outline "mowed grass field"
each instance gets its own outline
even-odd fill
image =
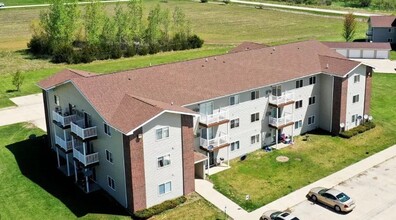
[[[396,74],[384,74],[374,73],[373,80],[371,113],[376,123],[377,127],[364,133],[348,139],[336,137],[323,133],[311,133],[309,141],[302,141],[303,137],[297,137],[295,143],[290,147],[268,153],[260,150],[248,155],[244,161],[236,159],[231,162],[231,168],[225,171],[214,175],[210,177],[214,184],[216,189],[249,211],[254,210],[277,199],[313,182],[333,173],[347,166],[359,161],[396,143],[396,114],[395,109],[396,103],[394,86],[396,85]],[[285,163],[280,163],[276,161],[276,157],[281,155],[289,157],[289,162]],[[245,201],[245,194],[250,194],[251,201]]]
[[[89,194],[83,193],[73,182],[73,177],[69,178],[63,175],[56,167],[55,153],[48,149],[45,142],[44,132],[27,123],[23,123],[0,127],[0,219],[74,219],[78,218],[87,219],[131,219],[122,207],[118,206],[116,202],[108,195],[100,191]],[[225,215],[219,210],[194,193],[187,197],[187,201],[180,206],[154,217],[153,219],[225,219]]]

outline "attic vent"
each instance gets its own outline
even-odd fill
[[[204,65],[201,66],[204,67]]]
[[[222,62],[225,63],[225,61]]]
[[[131,80],[131,78],[128,78],[128,80]]]
[[[329,67],[329,64],[326,64],[326,69],[330,68]]]
[[[275,47],[274,46],[273,51],[275,51]]]
[[[217,60],[217,57],[214,57],[214,60]]]
[[[171,102],[171,105],[173,105],[173,102]]]
[[[208,58],[207,59],[206,57],[205,62],[208,62]]]

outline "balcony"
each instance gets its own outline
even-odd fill
[[[52,114],[52,118],[54,123],[62,127],[63,128],[70,126],[71,122],[76,120],[77,119],[77,115],[73,114],[74,115],[70,115],[66,112],[62,114],[61,112],[53,111]]]
[[[75,134],[84,140],[84,139],[93,138],[97,137],[97,131],[96,126],[86,126],[83,120],[79,120],[81,121],[71,122],[71,132]]]
[[[293,119],[293,115],[289,113],[285,113],[283,117],[277,118],[270,116],[269,119],[269,126],[279,129],[289,126],[294,124]]]
[[[280,96],[276,96],[271,94],[269,97],[269,104],[274,106],[279,107],[294,103],[294,92],[293,92],[287,91],[289,92],[283,92]]]
[[[65,152],[67,152],[71,151],[73,147],[72,145],[72,141],[70,140],[65,140],[60,137],[57,135],[55,135],[55,144],[62,148]]]
[[[219,137],[218,137],[211,139],[200,138],[200,145],[202,149],[209,151],[213,151],[213,150],[228,146],[229,144],[228,137],[229,136],[224,133],[220,133]]]
[[[83,164],[84,166],[88,166],[92,164],[98,163],[99,161],[99,153],[97,152],[89,154],[85,154],[80,152],[77,148],[73,148],[73,157]]]
[[[200,124],[204,126],[205,127],[210,127],[226,123],[230,122],[229,121],[229,113],[228,109],[218,109],[213,111],[213,114],[208,115],[202,114],[200,116]]]

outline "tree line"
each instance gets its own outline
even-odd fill
[[[143,21],[143,9],[142,0],[129,0],[125,6],[118,2],[114,9],[114,15],[110,16],[105,12],[104,5],[100,2],[93,0],[85,8],[83,12],[77,4],[76,0],[69,2],[66,0],[51,0],[51,4],[48,10],[41,12],[39,21],[32,24],[32,37],[28,45],[29,50],[34,54],[40,56],[49,56],[53,62],[58,63],[62,62],[71,63],[92,62],[93,60],[112,59],[137,55],[153,54],[161,51],[180,50],[199,48],[203,45],[203,40],[196,35],[192,34],[189,22],[184,13],[180,8],[176,7],[172,12],[168,9],[162,9],[159,4],[148,13],[147,22]]]
[[[396,0],[274,0],[276,1],[289,3],[296,4],[317,5],[330,5],[334,2],[340,2],[344,3],[345,6],[352,7],[371,7],[382,10],[386,10],[391,11],[396,10]]]

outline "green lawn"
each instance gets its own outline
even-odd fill
[[[73,219],[77,218],[90,219],[130,219],[127,213],[113,200],[107,195],[101,191],[90,194],[85,194],[73,184],[73,177],[65,177],[61,172],[56,169],[56,163],[55,154],[49,150],[44,142],[44,132],[27,123],[23,123],[0,127],[0,219]],[[182,219],[224,219],[224,213],[214,207],[199,196],[194,193],[187,197],[187,202],[180,206],[155,217],[154,219],[180,219],[179,216],[189,216]]]
[[[391,51],[390,54],[390,60],[396,60],[396,51]]]
[[[210,177],[214,184],[216,189],[240,205],[246,210],[251,211],[271,202],[293,191],[320,179],[345,167],[384,149],[396,143],[396,114],[395,109],[396,103],[394,86],[396,85],[396,75],[392,74],[379,74],[375,73],[373,79],[373,89],[371,111],[377,125],[377,127],[363,134],[354,137],[350,139],[344,139],[321,133],[311,133],[309,141],[302,141],[302,137],[297,137],[294,145],[287,148],[269,153],[260,150],[248,155],[246,160],[242,161],[238,159],[231,161],[231,169],[225,171],[214,175]],[[286,163],[279,163],[274,159],[281,154],[289,157],[290,161]],[[245,194],[250,194],[251,201],[245,202]]]

